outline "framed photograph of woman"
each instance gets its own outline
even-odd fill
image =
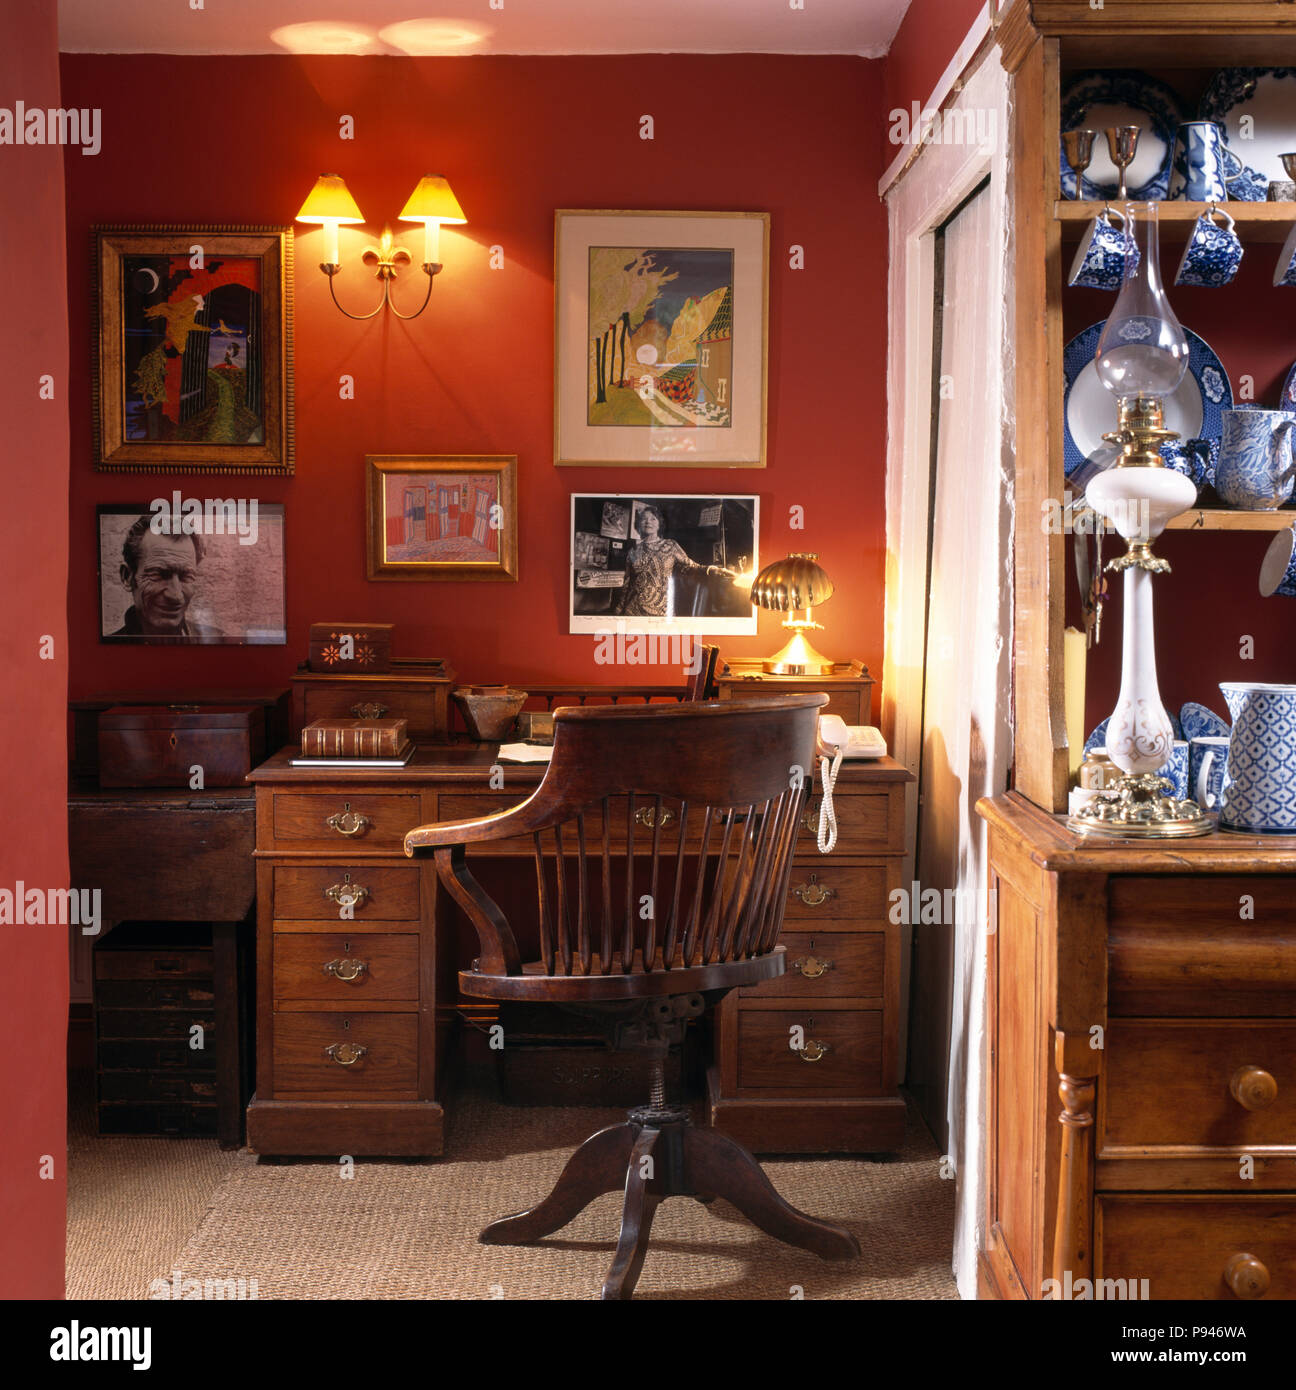
[[[748,592],[758,564],[759,499],[755,496],[573,494],[571,501],[571,573],[569,631],[573,633],[674,633],[755,635],[756,613]]]
[[[560,465],[634,465],[761,468],[765,466],[768,247],[769,217],[766,213],[557,211],[555,219],[555,462]]]
[[[233,227],[105,226],[94,228],[94,290],[99,314],[94,341],[93,411],[95,467],[102,471],[292,474],[294,470],[293,354],[293,235],[291,227]]]

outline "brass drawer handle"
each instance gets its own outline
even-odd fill
[[[372,702],[362,702],[351,706],[351,713],[354,717],[364,719],[378,719],[387,713],[388,707],[380,703]]]
[[[359,906],[369,895],[369,890],[365,887],[352,883],[350,874],[345,874],[343,883],[333,884],[324,890],[324,896],[342,907],[351,908]]]
[[[641,807],[635,811],[635,820],[637,824],[649,828],[653,828],[657,822],[655,807]],[[660,823],[662,827],[670,826],[676,819],[675,813],[669,807],[662,807]]]
[[[1248,1253],[1238,1253],[1231,1257],[1224,1270],[1224,1280],[1237,1298],[1249,1300],[1262,1297],[1268,1290],[1271,1277],[1265,1265],[1256,1257]]]
[[[797,1050],[797,1054],[802,1061],[809,1063],[817,1062],[823,1058],[830,1049],[828,1044],[817,1041],[811,1040],[807,1045]]]
[[[367,963],[361,959],[342,958],[327,962],[322,966],[323,973],[343,981],[355,981],[367,971]]]
[[[835,889],[819,883],[817,875],[812,873],[807,882],[797,885],[791,890],[793,895],[809,907],[817,907],[837,896]]]
[[[810,955],[793,961],[792,968],[800,972],[805,978],[812,979],[818,978],[832,969],[834,965],[832,961]]]
[[[358,835],[371,826],[372,822],[367,816],[351,811],[348,806],[344,811],[332,814],[326,820],[327,826],[342,835],[350,837]]]
[[[330,1044],[324,1048],[324,1053],[333,1061],[342,1066],[352,1066],[368,1051],[367,1046],[348,1042]]]
[[[1237,1069],[1230,1080],[1230,1091],[1236,1101],[1249,1111],[1260,1110],[1272,1104],[1277,1095],[1276,1081],[1270,1073],[1254,1065],[1245,1065]]]
[[[820,811],[819,802],[812,802],[807,804],[801,818],[801,824],[806,831],[817,835]]]

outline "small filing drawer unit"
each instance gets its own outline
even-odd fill
[[[101,1134],[216,1135],[217,1125],[214,973],[210,931],[204,924],[124,922],[108,934],[94,949],[94,990],[98,1127]]]
[[[711,1122],[758,1152],[873,1152],[899,1149],[904,1139],[905,1107],[898,1090],[900,926],[890,920],[890,894],[901,885],[904,848],[904,796],[909,774],[890,758],[843,764],[835,790],[838,842],[832,854],[820,854],[815,843],[822,790],[817,780],[808,800],[790,882],[781,939],[787,955],[785,975],[729,994],[716,1011],[715,1059],[707,1078]]]

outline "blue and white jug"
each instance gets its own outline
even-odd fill
[[[1220,684],[1233,721],[1228,748],[1228,759],[1220,795],[1220,825],[1229,829],[1263,833],[1296,833],[1296,685],[1237,682]]]
[[[1293,465],[1292,431],[1296,426],[1296,413],[1253,409],[1223,409],[1223,439],[1213,485],[1221,498],[1231,506],[1248,510],[1275,510],[1290,499],[1296,479],[1296,469]]]

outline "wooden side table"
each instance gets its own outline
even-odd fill
[[[727,660],[721,657],[722,670],[717,676],[718,698],[723,700],[821,691],[829,695],[829,703],[823,713],[840,716],[848,725],[867,725],[871,723],[872,690],[875,683],[866,666],[860,660],[835,664],[831,673],[819,676],[778,676],[764,673],[760,659],[733,658]]]

